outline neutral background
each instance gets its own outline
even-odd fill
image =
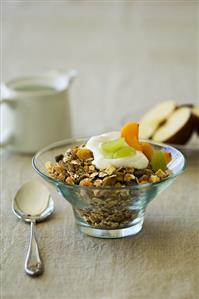
[[[174,99],[180,103],[187,102],[197,103],[198,97],[198,1],[17,1],[1,0],[2,39],[1,80],[7,80],[22,75],[38,73],[45,70],[61,68],[66,69],[75,68],[79,70],[79,76],[71,89],[71,99],[73,123],[73,135],[78,136],[87,135],[119,127],[122,118],[129,113],[134,117],[139,110],[143,111],[151,105],[165,99]],[[1,299],[8,299],[178,299],[198,299],[199,289],[199,223],[198,219],[199,211],[198,195],[199,191],[199,167],[198,156],[189,157],[187,171],[167,190],[149,205],[143,231],[137,236],[120,240],[102,240],[84,236],[74,227],[72,211],[69,205],[53,193],[56,204],[56,213],[51,221],[38,225],[38,237],[46,268],[43,276],[32,280],[23,273],[23,264],[28,242],[29,227],[15,218],[11,211],[11,202],[18,188],[26,181],[37,177],[31,167],[31,157],[11,154],[5,151],[1,155],[1,230],[2,236],[1,265]],[[4,126],[9,126],[9,116],[6,110],[4,114]]]
[[[3,50],[2,73],[3,80],[14,78],[20,75],[34,74],[45,70],[61,68],[67,70],[73,68],[79,69],[79,77],[71,88],[71,98],[74,136],[85,136],[119,127],[121,119],[129,112],[134,119],[138,111],[143,111],[154,103],[167,99],[174,99],[180,103],[197,102],[198,96],[198,1],[85,1],[18,1],[2,0]]]

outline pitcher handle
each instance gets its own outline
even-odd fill
[[[11,108],[13,108],[14,101],[11,97],[13,96],[7,87],[4,83],[1,83],[0,86],[0,105],[2,104],[6,104]],[[0,148],[3,148],[12,143],[13,139],[13,135],[10,130],[3,131],[1,127],[0,138]]]

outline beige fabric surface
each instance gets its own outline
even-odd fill
[[[2,1],[3,55],[1,79],[6,80],[21,75],[40,72],[46,69],[65,68],[77,68],[81,72],[71,91],[71,101],[74,136],[86,136],[95,133],[118,128],[122,117],[129,113],[136,113],[163,99],[172,98],[180,103],[187,102],[196,102],[198,95],[198,65],[197,22],[198,18],[197,1],[113,1],[29,1]],[[147,207],[143,231],[134,237],[114,240],[95,239],[81,234],[74,225],[72,210],[69,204],[52,190],[52,194],[56,204],[56,213],[49,221],[38,224],[38,239],[45,265],[45,273],[40,277],[32,279],[26,275],[23,270],[28,243],[30,226],[16,219],[11,210],[12,199],[20,186],[28,180],[38,177],[31,167],[31,157],[5,152],[1,153],[1,173],[1,299],[168,299],[197,299],[199,292],[199,169],[198,154],[189,158],[187,171]],[[3,107],[4,126],[9,127],[10,114]]]

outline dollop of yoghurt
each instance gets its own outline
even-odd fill
[[[105,142],[111,141],[117,139],[121,137],[119,132],[110,132],[99,135],[91,137],[88,141],[86,145],[86,148],[92,151],[93,153],[94,158],[93,163],[96,167],[97,168],[101,170],[106,168],[110,166],[113,166],[117,168],[122,167],[130,167],[138,169],[143,169],[147,167],[149,162],[146,156],[140,151],[136,151],[136,154],[131,156],[119,158],[111,158],[106,156],[103,152],[101,148],[102,143]]]

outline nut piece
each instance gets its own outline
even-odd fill
[[[127,182],[134,180],[135,180],[135,176],[132,174],[128,173],[124,175],[124,181]]]
[[[158,169],[160,170],[156,171],[156,173],[155,173],[159,178],[163,178],[167,176],[167,175],[162,169]]]
[[[52,170],[53,166],[53,163],[51,161],[47,161],[49,162],[46,162],[45,166],[48,171],[51,170]]]
[[[108,174],[102,171],[100,171],[98,176],[100,177],[98,178],[103,178],[107,176]]]
[[[116,176],[115,175],[111,175],[113,176],[106,177],[103,179],[102,184],[104,186],[111,186],[115,185],[116,181]]]
[[[116,170],[116,168],[114,166],[110,166],[105,169],[105,173],[109,174],[107,175],[112,175]]]
[[[89,173],[93,173],[95,170],[95,166],[94,165],[90,165],[89,167],[89,171],[88,169]]]
[[[160,180],[160,178],[156,175],[151,175],[149,181],[153,183],[155,182],[159,182]]]
[[[92,186],[93,185],[92,181],[88,178],[84,178],[86,179],[81,180],[79,184],[81,186]]]
[[[96,179],[94,183],[95,186],[98,187],[102,185],[102,180],[100,179]]]
[[[70,185],[74,185],[75,182],[73,178],[71,177],[67,177],[66,179],[66,183]]]
[[[139,178],[139,182],[143,184],[144,181],[146,183],[148,180],[148,176],[144,174],[144,175]]]
[[[81,160],[86,160],[93,157],[93,155],[92,151],[88,150],[90,149],[83,148],[79,148],[76,153],[77,157]]]

